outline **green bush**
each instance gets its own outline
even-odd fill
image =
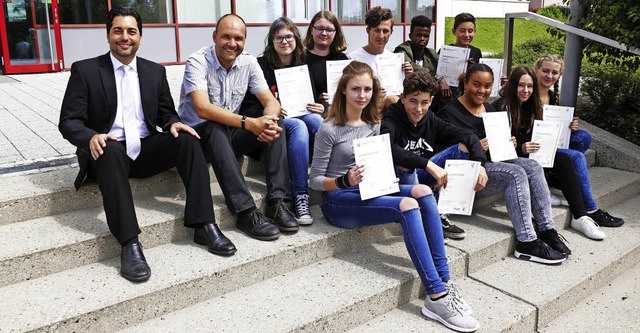
[[[550,5],[552,6],[547,6],[539,9],[536,13],[540,15],[566,23],[567,19],[564,14],[562,9],[555,5]]]
[[[548,36],[538,37],[513,46],[512,64],[514,69],[517,66],[526,66],[533,67],[536,61],[541,55],[549,53],[562,55],[564,52],[564,41],[547,35]],[[500,52],[495,55],[496,58],[504,58],[504,52]]]

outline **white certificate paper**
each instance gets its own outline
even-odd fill
[[[542,120],[534,120],[532,136],[531,141],[540,144],[540,147],[538,151],[529,155],[529,158],[533,159],[539,162],[542,167],[553,167],[558,142],[561,131],[562,123],[554,121]]]
[[[498,97],[501,82],[500,77],[502,76],[502,72],[504,61],[504,59],[502,59],[480,58],[479,62],[488,65],[492,70],[494,74],[494,80],[492,90],[490,97]]]
[[[309,71],[307,65],[303,65],[288,68],[278,69],[274,71],[278,88],[279,99],[281,106],[287,113],[287,117],[295,117],[304,115],[310,113],[306,108],[308,103],[314,102],[313,90],[312,89]]]
[[[446,188],[441,188],[438,203],[438,211],[442,214],[448,214],[471,215],[475,196],[474,188],[477,182],[481,165],[479,161],[463,160],[447,160],[445,163],[445,169],[448,173],[448,180]]]
[[[436,73],[444,78],[449,86],[454,87],[458,87],[458,77],[466,71],[468,58],[470,53],[470,49],[447,45],[441,48]]]
[[[386,95],[401,95],[403,88],[404,72],[402,68],[404,61],[404,54],[400,53],[393,53],[391,54],[381,54],[376,56],[377,75],[382,85],[386,91]]]
[[[329,104],[331,104],[338,85],[338,83],[342,75],[343,70],[347,65],[353,61],[351,58],[347,60],[340,60],[328,61],[326,62],[327,92],[329,95]]]
[[[517,154],[511,139],[511,133],[507,111],[501,112],[485,112],[482,114],[483,122],[491,156],[491,160],[494,162],[509,160],[517,158]]]
[[[356,164],[364,166],[364,171],[363,180],[359,185],[359,189],[362,201],[372,198],[392,193],[399,192],[399,186],[397,181],[392,158],[389,133],[375,136],[353,140],[353,144]]]
[[[570,125],[573,119],[574,111],[573,107],[562,106],[548,105],[544,105],[543,110],[543,120],[557,121],[562,123],[562,127],[560,136],[558,144],[558,148],[569,148],[570,136],[571,134]]]

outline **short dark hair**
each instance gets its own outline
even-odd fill
[[[414,27],[426,27],[430,29],[431,29],[433,21],[428,17],[424,15],[419,15],[412,18],[411,21],[410,29],[410,33],[413,33]]]
[[[476,23],[476,19],[472,14],[468,13],[460,13],[456,17],[455,16],[453,30],[457,29],[459,25],[465,22],[472,22],[475,28]]]
[[[428,71],[421,71],[417,72],[414,72],[406,76],[403,82],[403,94],[406,96],[417,92],[419,93],[428,92],[432,96],[436,95],[439,91],[439,85]]]
[[[377,6],[370,9],[365,15],[365,23],[368,28],[374,28],[381,24],[384,21],[391,20],[391,28],[393,28],[394,21],[393,20],[393,14],[390,9],[386,8],[382,8],[381,6]]]
[[[115,17],[120,16],[131,16],[136,19],[138,28],[140,35],[142,35],[142,20],[140,15],[135,9],[128,7],[117,7],[111,9],[108,13],[107,21],[106,23],[107,33],[109,33],[113,25],[113,21]]]

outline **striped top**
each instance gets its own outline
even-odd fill
[[[186,62],[185,69],[180,95],[180,102],[178,113],[183,122],[188,125],[193,126],[206,120],[199,118],[189,94],[194,91],[207,91],[209,95],[209,100],[212,104],[234,113],[238,113],[247,90],[253,94],[269,89],[261,69],[255,57],[243,51],[235,60],[229,72],[220,64],[215,54],[215,44],[203,48],[191,55]]]
[[[355,157],[353,147],[353,140],[356,139],[378,135],[380,131],[380,124],[364,124],[357,126],[338,126],[334,124],[334,117],[324,122],[316,134],[314,145],[314,151],[309,180],[309,185],[313,190],[325,191],[323,184],[324,178],[335,178],[346,174],[355,164]]]

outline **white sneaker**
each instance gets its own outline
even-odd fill
[[[572,228],[580,232],[590,239],[599,240],[603,240],[606,236],[604,232],[600,230],[600,228],[594,220],[589,217],[585,215],[577,219],[572,218],[571,225]]]
[[[421,310],[422,314],[431,319],[438,321],[450,329],[460,332],[475,332],[479,327],[479,323],[469,314],[462,310],[459,304],[450,293],[444,297],[436,301],[431,300],[427,295],[424,305]]]
[[[561,206],[562,204],[562,200],[558,197],[556,196],[552,193],[550,193],[550,202],[551,206]]]
[[[462,310],[468,314],[471,315],[473,314],[473,311],[471,307],[462,297],[460,293],[461,289],[459,285],[451,280],[447,281],[449,282],[444,283],[445,286],[448,290],[449,294],[453,296],[453,297],[459,304]]]
[[[309,194],[298,194],[295,199],[296,219],[299,225],[310,225],[313,223],[313,219],[310,213],[309,206]]]

